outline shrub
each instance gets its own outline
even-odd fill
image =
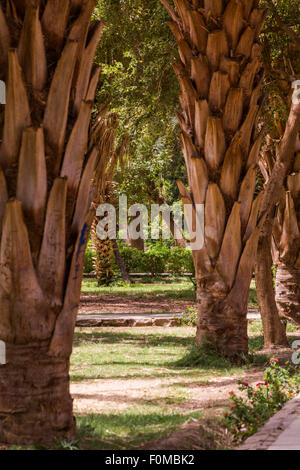
[[[194,268],[192,255],[192,251],[180,247],[176,247],[169,250],[168,256],[166,262],[166,271],[175,275],[178,275],[186,273],[194,273]]]
[[[92,249],[90,243],[89,243],[85,253],[84,264],[84,273],[89,273],[93,272],[93,260],[95,256],[95,252]]]
[[[237,395],[233,392],[230,392],[230,398],[232,402],[229,413],[224,414],[226,426],[230,429],[236,441],[240,442],[253,434],[274,414],[282,408],[284,404],[299,392],[300,379],[298,370],[286,363],[286,368],[280,367],[277,359],[272,358],[270,361],[270,366],[266,369],[263,382],[259,383],[254,387],[243,381],[239,381],[239,390],[246,393],[246,397]]]
[[[145,253],[135,248],[125,247],[124,246],[120,248],[120,253],[123,259],[127,272],[132,273],[140,273],[145,271],[144,254]]]
[[[192,252],[183,248],[178,247],[174,248],[170,248],[160,242],[155,245],[153,243],[150,248],[144,252],[127,246],[121,245],[120,252],[123,258],[127,271],[133,273],[149,272],[153,275],[157,275],[166,272],[171,274],[178,275],[188,272],[194,272]]]
[[[163,246],[156,246],[149,250],[144,253],[144,261],[146,272],[150,272],[153,276],[154,275],[160,274],[165,272],[167,268],[167,260],[170,254],[170,250]]]
[[[178,324],[181,326],[197,326],[198,318],[198,311],[196,307],[190,306],[188,307],[187,308],[186,313],[180,318],[178,320]]]

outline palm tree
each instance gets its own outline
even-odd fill
[[[84,251],[94,213],[90,208],[92,199],[92,178],[96,182],[102,167],[97,148],[88,146],[94,97],[99,78],[99,68],[94,68],[93,61],[102,28],[102,22],[91,22],[96,0],[7,0],[0,0],[0,79],[6,82],[6,105],[1,107],[0,188],[0,307],[0,339],[6,343],[6,364],[0,367],[0,442],[11,443],[49,442],[53,437],[70,439],[76,433],[69,387],[69,365],[75,322],[79,303]]]
[[[287,16],[281,18],[282,10],[278,9],[278,1],[266,0],[269,11],[269,23],[276,24],[277,29],[263,38],[266,47],[264,58],[266,83],[272,83],[272,88],[268,102],[271,118],[266,144],[263,149],[260,166],[268,185],[276,172],[276,199],[273,204],[269,204],[269,214],[260,235],[257,255],[256,272],[256,283],[258,300],[264,328],[265,348],[277,347],[288,344],[283,319],[300,320],[299,264],[300,260],[299,243],[300,216],[299,209],[299,189],[300,155],[299,132],[300,128],[299,111],[292,104],[293,83],[299,76],[299,36],[286,18],[296,18],[294,5],[290,2],[285,2]],[[276,304],[272,268],[273,262],[277,264],[277,273]],[[282,158],[282,145],[289,139],[291,144],[286,147],[286,159]],[[271,53],[276,49],[276,54]],[[280,38],[278,43],[278,34]]]
[[[275,297],[278,311],[281,318],[300,323],[300,153],[299,138],[295,153],[291,152],[291,156],[290,160],[292,165],[283,187],[280,193],[280,198],[272,228],[272,246],[273,258],[276,268]],[[260,164],[260,165],[267,181],[268,181],[275,163],[274,156],[270,150]]]
[[[248,353],[247,322],[247,304],[260,226],[257,222],[261,197],[255,198],[256,170],[262,135],[255,136],[256,123],[260,109],[262,74],[261,56],[262,48],[259,39],[266,12],[258,7],[258,0],[174,0],[176,10],[165,0],[161,0],[173,19],[169,24],[177,41],[180,59],[173,65],[182,90],[179,99],[183,112],[177,114],[182,131],[181,136],[188,177],[190,191],[179,182],[183,204],[204,204],[205,212],[204,248],[193,252],[197,280],[199,315],[197,338],[199,344],[209,342],[222,353],[233,357]]]
[[[115,204],[115,190],[113,181],[118,163],[122,160],[128,144],[128,137],[126,134],[117,147],[116,142],[116,132],[118,128],[118,119],[117,115],[112,113],[105,119],[99,117],[93,127],[93,136],[92,140],[98,147],[99,152],[102,156],[102,161],[105,162],[105,170],[103,167],[101,182],[100,180],[94,196],[94,200],[97,205],[104,204]],[[93,260],[93,265],[97,280],[100,285],[109,285],[112,281],[114,277],[114,261],[116,257],[117,264],[122,258],[119,252],[116,240],[112,238],[112,233],[107,240],[100,240],[97,235],[97,228],[100,218],[96,215],[93,222],[91,233],[92,244],[95,254]],[[123,265],[121,260],[122,268],[121,270],[123,277],[125,274],[126,280],[129,280],[128,274],[123,270]]]

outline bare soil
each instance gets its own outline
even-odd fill
[[[190,301],[183,301],[157,297],[150,297],[148,298],[135,296],[125,297],[118,297],[114,295],[110,296],[103,296],[83,295],[81,298],[81,302],[79,310],[79,314],[129,314],[134,312],[135,314],[158,313],[181,313],[186,311],[187,307],[194,306],[196,307],[196,302]]]
[[[74,400],[74,411],[81,413],[92,412],[96,413],[107,412],[108,408],[117,411],[122,411],[127,408],[128,404],[146,400],[149,395],[149,390],[160,389],[161,396],[171,380],[173,385],[177,382],[181,385],[182,377],[173,378],[169,379],[162,378],[154,379],[150,378],[140,379],[102,379],[91,381],[87,381],[71,384],[71,393]],[[237,381],[241,379],[245,378],[245,374],[219,377],[214,377],[204,384],[187,381],[185,384],[188,390],[189,400],[181,403],[171,404],[167,406],[181,408],[190,411],[200,411],[211,408],[224,408],[229,402],[229,391],[238,391]],[[263,377],[262,371],[255,369],[251,369],[246,375],[249,383],[255,383]]]
[[[191,382],[187,381],[185,385],[188,390],[189,399],[181,403],[168,404],[169,408],[180,409],[184,412],[203,411],[203,418],[183,425],[175,432],[169,436],[152,442],[146,442],[138,448],[145,450],[194,450],[228,448],[232,447],[232,437],[218,419],[223,415],[224,409],[230,407],[229,392],[233,391],[239,394],[237,380],[246,378],[244,374],[210,378],[209,382],[203,383]],[[182,377],[175,378],[170,379],[134,379],[100,380],[75,383],[71,385],[71,392],[74,399],[74,411],[78,413],[86,413],[91,412],[95,413],[108,412],[108,410],[123,411],[132,403],[144,402],[149,398],[149,390],[155,391],[159,390],[162,397],[171,379],[173,384],[177,380],[178,384],[182,381]],[[256,369],[252,369],[247,372],[247,380],[254,384],[263,379],[263,371]]]

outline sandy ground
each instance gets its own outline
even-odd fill
[[[184,301],[162,298],[155,298],[151,297],[148,299],[144,297],[133,296],[127,297],[106,296],[100,297],[102,296],[83,295],[81,298],[81,302],[79,310],[79,313],[84,314],[102,314],[106,313],[121,314],[129,314],[134,312],[135,314],[148,313],[181,313],[186,311],[187,307],[196,306],[196,302],[190,301]]]
[[[245,375],[233,375],[231,376],[216,377],[203,384],[191,379],[186,380],[184,385],[187,389],[188,399],[181,403],[168,404],[168,407],[181,410],[185,412],[200,411],[204,413],[203,420],[188,423],[182,426],[175,432],[169,436],[152,442],[147,442],[140,446],[139,449],[163,450],[208,449],[212,444],[218,447],[218,440],[224,445],[232,446],[232,439],[230,435],[223,435],[228,432],[216,422],[216,418],[222,415],[225,408],[230,405],[229,395],[230,391],[238,392],[237,380],[246,378]],[[168,385],[171,381],[182,385],[182,377],[163,379],[122,379],[112,380],[108,379],[75,383],[71,384],[71,392],[74,399],[74,411],[78,413],[93,413],[125,411],[129,405],[134,404],[145,403],[154,396],[167,396]],[[262,380],[263,373],[256,369],[248,371],[246,375],[249,382],[254,384]]]
[[[167,389],[170,382],[182,385],[182,377],[165,379],[163,378],[155,379],[119,379],[115,380],[105,379],[75,383],[71,384],[71,393],[74,399],[74,410],[80,413],[91,412],[100,413],[109,409],[121,411],[126,409],[129,404],[143,402],[151,399],[151,395],[161,394],[161,396],[167,396]],[[234,375],[226,377],[217,377],[213,378],[204,384],[202,383],[197,384],[194,380],[187,379],[184,385],[188,390],[189,399],[182,403],[176,403],[176,408],[182,408],[192,411],[200,411],[204,408],[210,408],[223,407],[230,402],[228,400],[230,390],[238,391],[237,381],[244,378],[253,383],[262,379],[262,372],[254,369],[243,375]]]

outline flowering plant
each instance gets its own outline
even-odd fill
[[[263,382],[260,382],[253,386],[244,381],[239,381],[239,391],[246,393],[246,397],[242,395],[237,395],[233,391],[229,392],[232,404],[229,412],[224,413],[225,423],[232,433],[236,442],[240,442],[253,434],[274,414],[282,408],[285,403],[296,395],[300,390],[300,376],[297,368],[291,366],[287,362],[283,368],[279,364],[278,359],[271,357],[269,366],[265,371]]]

